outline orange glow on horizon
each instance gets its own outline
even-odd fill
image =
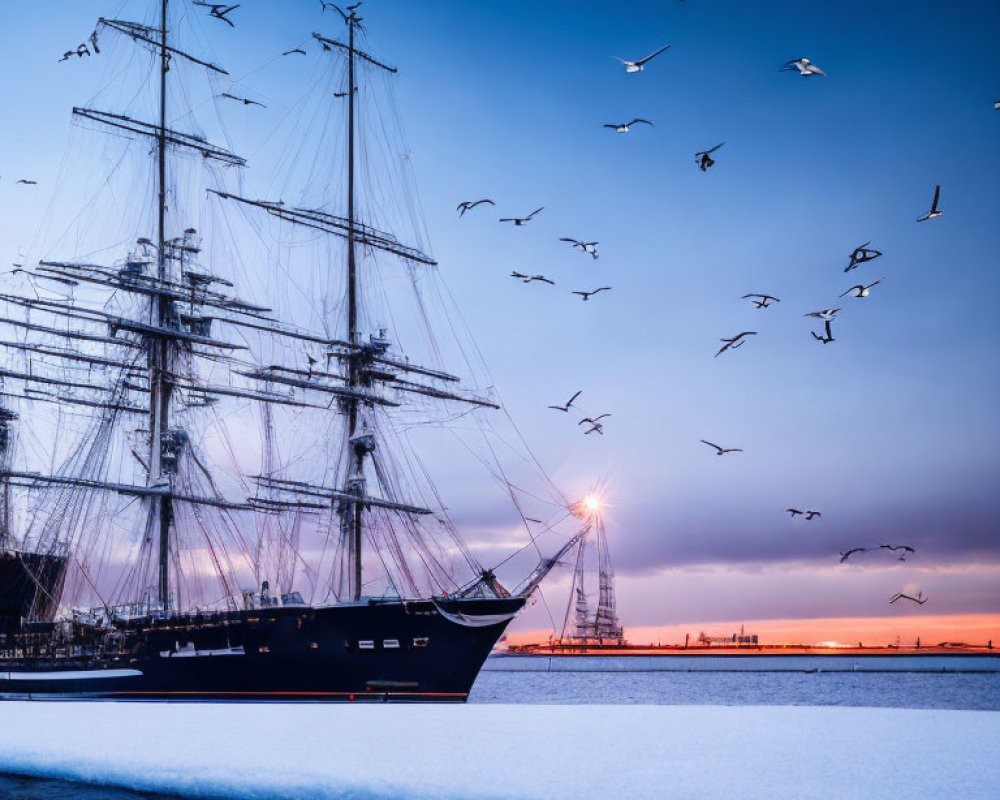
[[[861,643],[872,646],[900,643],[906,645],[914,643],[918,637],[925,646],[949,641],[984,645],[990,640],[1000,649],[1000,614],[973,614],[969,615],[919,615],[900,617],[875,617],[723,621],[719,622],[694,622],[662,626],[625,626],[625,639],[634,644],[683,644],[687,634],[693,641],[702,631],[711,636],[723,636],[738,632],[742,625],[747,634],[757,633],[762,644],[837,642],[847,644]],[[552,632],[548,630],[509,631],[506,641],[512,645],[547,641]]]

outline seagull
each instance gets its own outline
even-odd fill
[[[627,73],[635,73],[643,71],[645,64],[653,58],[671,47],[671,45],[666,45],[650,55],[642,59],[633,62],[616,57],[624,66]]]
[[[869,241],[854,249],[850,256],[850,262],[844,271],[847,272],[862,264],[875,259],[883,255],[881,251],[867,247],[871,242]]]
[[[814,338],[824,344],[829,343],[835,340],[832,334],[831,325],[830,321],[828,319],[824,324],[824,335],[817,334],[814,330],[810,332]]]
[[[214,17],[229,24],[231,27],[235,27],[234,23],[225,16],[241,6],[238,4],[227,6],[223,4],[213,4],[205,2],[201,0],[192,0],[193,5],[209,8],[210,12],[210,16]]]
[[[573,291],[572,294],[580,295],[584,302],[588,301],[590,296],[594,295],[602,291],[611,290],[613,287],[601,287],[591,291]]]
[[[786,511],[790,513],[793,519],[796,515],[801,515],[805,512],[794,508],[787,508]]]
[[[724,448],[716,444],[710,442],[706,440],[699,440],[703,443],[711,447],[716,449],[718,456],[722,456],[726,453],[733,452],[743,452],[742,448]]]
[[[752,299],[753,304],[758,308],[766,308],[770,306],[771,302],[781,302],[778,298],[766,294],[752,293],[750,294],[743,295],[741,299],[745,299],[758,298],[756,299]]]
[[[599,423],[595,423],[592,427],[585,431],[584,430],[584,435],[596,432],[603,435],[603,425]]]
[[[257,105],[266,108],[265,105],[257,101],[233,95],[227,92],[222,92],[219,96],[223,98],[230,99],[236,101],[241,102],[245,105]]]
[[[855,285],[840,295],[841,298],[852,292],[855,292],[854,297],[863,298],[868,297],[870,293],[870,289],[883,281],[885,277],[883,277],[867,285]]]
[[[941,216],[944,213],[938,209],[938,205],[940,193],[940,185],[936,185],[936,186],[931,209],[927,214],[918,218],[917,221],[924,221]]]
[[[333,95],[334,98],[341,98],[346,97],[352,93],[349,91],[344,91],[340,92],[334,92]],[[358,87],[355,85],[354,90],[356,92]]]
[[[590,242],[582,242],[569,237],[560,237],[559,241],[570,242],[574,248],[580,248],[583,252],[591,255],[594,260],[600,257],[596,250],[596,245],[600,243],[596,241]]]
[[[828,308],[820,311],[807,313],[803,316],[811,317],[815,317],[828,322],[832,321],[837,313],[843,309],[839,308]]]
[[[922,606],[926,602],[928,598],[923,597],[922,592],[918,592],[916,597],[911,596],[900,592],[897,592],[889,601],[890,604],[895,603],[897,600],[904,599],[912,601]]]
[[[92,55],[86,43],[82,43],[74,50],[69,50],[64,53],[61,59],[57,61],[60,63],[67,60],[74,55],[80,58]]]
[[[628,132],[631,126],[638,123],[642,123],[653,126],[653,123],[647,120],[639,118],[636,118],[631,121],[626,123],[612,124],[604,124],[604,127],[613,129],[617,132],[622,133]]]
[[[993,106],[995,110],[1000,110],[1000,100],[995,100]]]
[[[476,207],[481,204],[486,203],[495,206],[495,202],[488,198],[484,198],[476,201],[464,201],[458,204],[456,208],[460,213],[460,217],[465,215],[464,214],[468,211]]]
[[[300,48],[293,48],[293,49],[286,51],[281,54],[283,56],[287,56],[291,54],[298,54],[307,55],[306,51]]]
[[[602,419],[613,415],[610,413],[604,413],[594,418],[586,417],[580,420],[577,424],[580,425],[586,423],[599,428],[604,427],[598,422]]]
[[[807,521],[811,521],[813,518],[822,516],[821,512],[813,510],[806,510],[805,513],[805,517]]]
[[[812,63],[808,58],[803,57],[796,59],[790,60],[780,67],[778,71],[793,71],[797,70],[801,76],[807,77],[811,75],[827,75],[824,71]]]
[[[741,346],[745,341],[744,337],[751,335],[756,335],[757,332],[749,331],[744,331],[729,339],[720,339],[724,344],[715,355],[716,357],[729,349],[735,349]]]
[[[569,409],[573,404],[576,399],[582,392],[582,390],[578,390],[563,406],[556,405],[552,405],[548,406],[548,408],[565,412],[568,412]]]
[[[499,222],[513,222],[517,226],[521,226],[532,219],[536,214],[542,211],[545,207],[539,207],[525,217],[521,218],[513,217],[515,218],[500,218]]]
[[[840,557],[841,555],[840,563],[846,562],[853,553],[860,552],[865,552],[868,548],[862,548],[853,548],[846,551],[840,551]]]
[[[511,277],[520,278],[523,283],[529,283],[535,281],[544,282],[551,285],[555,285],[553,281],[541,275],[535,275],[529,276],[512,270]]]
[[[710,158],[710,154],[722,147],[725,143],[725,141],[705,151],[700,151],[695,154],[696,163],[700,168],[704,172],[716,163],[715,159]]]
[[[23,179],[19,179],[15,185],[19,184],[28,185],[37,185],[37,181],[33,180]]]
[[[904,551],[899,557],[899,561],[905,561],[907,553],[916,553],[915,549],[911,547],[903,545],[899,545],[895,546],[887,544],[881,544],[879,549],[886,549],[893,552],[900,550]]]

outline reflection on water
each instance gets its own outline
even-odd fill
[[[479,676],[470,697],[472,703],[582,704],[759,705],[840,706],[972,710],[1000,710],[1000,673],[894,673],[800,672],[568,672],[484,671]]]

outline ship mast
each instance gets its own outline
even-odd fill
[[[347,22],[349,31],[348,42],[348,158],[347,232],[348,286],[348,342],[353,345],[359,344],[359,336],[357,316],[358,296],[356,262],[355,215],[354,139],[355,133],[355,30],[359,20],[355,9],[351,9]],[[355,502],[350,504],[350,512],[344,515],[343,522],[347,524],[349,535],[353,597],[354,601],[360,600],[362,584],[362,534],[361,505]],[[345,491],[360,495],[364,495],[364,448],[350,447],[350,463]],[[348,420],[347,433],[348,444],[351,445],[357,431],[359,412],[359,402],[352,398],[347,401]],[[348,361],[348,388],[357,389],[359,385],[359,360],[353,358]]]
[[[164,436],[169,423],[170,387],[167,380],[168,366],[168,337],[157,337],[149,339],[150,440],[148,485],[161,486],[165,480],[162,457]],[[167,282],[165,217],[166,203],[166,93],[170,57],[167,46],[168,0],[161,0],[159,125],[157,134],[158,168],[158,212],[157,281]],[[158,551],[158,600],[161,608],[166,611],[169,599],[169,533],[171,517],[171,501],[168,495],[151,497],[150,509],[151,519],[157,533]],[[153,315],[152,324],[157,328],[164,328],[169,315],[170,300],[165,295],[158,293],[150,296]]]

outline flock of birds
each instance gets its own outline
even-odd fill
[[[823,323],[822,332],[810,331],[813,338],[824,345],[836,341],[832,329],[832,324],[842,308],[832,307],[808,313],[803,316],[817,319]],[[853,250],[848,256],[849,262],[843,271],[847,273],[882,256],[884,252],[870,247],[871,241],[867,241]],[[715,358],[729,350],[735,350],[748,341],[746,337],[757,335],[758,331],[743,331],[731,337],[719,339],[723,344],[715,354]],[[861,283],[853,285],[840,294],[841,298],[850,295],[855,298],[863,299],[869,297],[872,289],[886,279],[882,277],[868,283]],[[763,293],[750,293],[742,295],[742,299],[749,299],[757,309],[765,309],[780,301],[779,297]],[[934,192],[930,211],[916,219],[917,223],[940,217],[943,213],[939,207],[941,185],[936,185]],[[826,74],[820,72],[802,74]]]
[[[584,430],[584,434],[596,433],[603,435],[604,424],[600,421],[613,415],[608,412],[594,416],[586,416],[579,420],[577,425],[589,425],[590,427]],[[549,405],[548,408],[566,413],[570,410],[577,398],[582,394],[582,390],[578,390],[569,399],[566,403],[559,405]]]
[[[584,241],[569,237],[559,237],[559,241],[567,243],[584,254],[590,255],[593,260],[600,258],[597,249],[598,241]],[[460,217],[464,217],[466,213],[482,205],[496,206],[495,201],[489,198],[483,198],[473,201],[460,201],[456,207]],[[545,209],[540,207],[522,217],[513,216],[498,218],[500,223],[512,223],[516,227],[524,226]],[[510,276],[521,281],[526,284],[536,282],[555,285],[555,281],[541,274],[530,275],[514,270]],[[571,294],[579,296],[585,303],[593,296],[606,291],[611,291],[613,287],[609,286],[604,286],[589,290],[572,290]]]
[[[813,318],[823,323],[822,332],[810,330],[811,337],[824,345],[836,341],[831,326],[842,307],[832,307],[803,314],[808,318]],[[848,265],[843,269],[846,274],[865,264],[883,256],[883,252],[870,246],[872,241],[867,241],[854,249],[848,256]],[[906,545],[881,544],[876,548],[855,547],[840,552],[840,563],[846,562],[853,554],[875,550],[884,550],[900,554],[897,560],[905,562],[907,553],[916,553],[915,549]],[[719,339],[723,344],[715,354],[715,358],[727,351],[738,349],[752,336],[757,335],[758,331],[742,331],[731,337]],[[869,297],[872,289],[886,279],[882,277],[869,283],[861,283],[853,285],[840,294],[841,298],[848,295],[861,299]],[[780,302],[779,297],[764,293],[747,293],[740,298],[750,300],[756,309],[761,310]],[[801,75],[825,75],[805,58],[787,63],[782,69],[799,69]],[[937,184],[934,191],[930,212],[917,218],[916,222],[922,222],[942,216],[939,204],[941,187]],[[801,515],[808,521],[821,517],[821,512],[814,510],[804,510],[791,507],[784,510],[793,518]],[[918,593],[916,597],[898,591],[888,602],[893,603],[903,599],[922,605],[929,599]],[[724,448],[705,440],[700,441],[716,449],[719,456],[731,452],[742,452],[741,448]]]
[[[814,340],[825,345],[836,341],[832,326],[842,308],[830,307],[805,313],[804,317],[813,319],[822,324],[821,330],[809,330]],[[850,252],[844,272],[848,273],[884,255],[881,251],[871,246],[868,240]],[[915,549],[907,545],[881,544],[877,547],[856,547],[840,552],[840,563],[847,562],[852,555],[873,550],[898,553],[898,560],[905,561],[907,554],[916,553]],[[806,57],[788,60],[778,70],[784,72],[796,72],[803,77],[825,76],[826,72]],[[759,331],[746,330],[721,339],[721,344],[714,357],[739,349]],[[870,282],[859,282],[843,291],[838,297],[868,298],[873,288],[881,284],[886,278],[882,277]],[[716,164],[715,153],[725,145],[724,141],[695,154],[695,163],[702,172],[706,172]],[[617,58],[629,74],[641,72],[651,60],[671,47],[667,45],[636,61]],[[742,295],[741,299],[750,301],[757,310],[767,309],[781,300],[770,293],[754,292]],[[643,118],[634,118],[627,122],[605,123],[603,127],[624,135],[637,125],[653,126],[654,122]],[[940,217],[943,213],[939,207],[941,187],[936,185],[930,210],[916,219],[923,222]],[[559,241],[566,242],[597,259],[599,255],[596,248],[599,242],[587,242],[562,236]],[[496,206],[490,197],[460,202],[456,208],[460,217],[482,205]],[[512,271],[510,276],[526,284],[536,282],[555,285],[554,281],[544,275]],[[590,426],[583,432],[603,434],[603,424],[599,421],[612,414],[606,413],[595,417],[586,416],[577,424]],[[784,510],[793,518],[801,515],[807,522],[819,519],[823,516],[819,510],[790,507]],[[523,217],[503,217],[498,221],[524,226],[545,209],[540,207]],[[915,596],[898,591],[888,602],[892,604],[902,599],[922,605],[928,600],[920,592]],[[742,448],[722,446],[701,438],[702,443],[715,450],[717,456],[742,452]],[[578,390],[565,404],[547,406],[555,411],[568,412],[582,392]],[[589,291],[573,291],[585,301],[599,292],[610,291],[612,287],[602,287]],[[994,106],[1000,111],[1000,100]]]

